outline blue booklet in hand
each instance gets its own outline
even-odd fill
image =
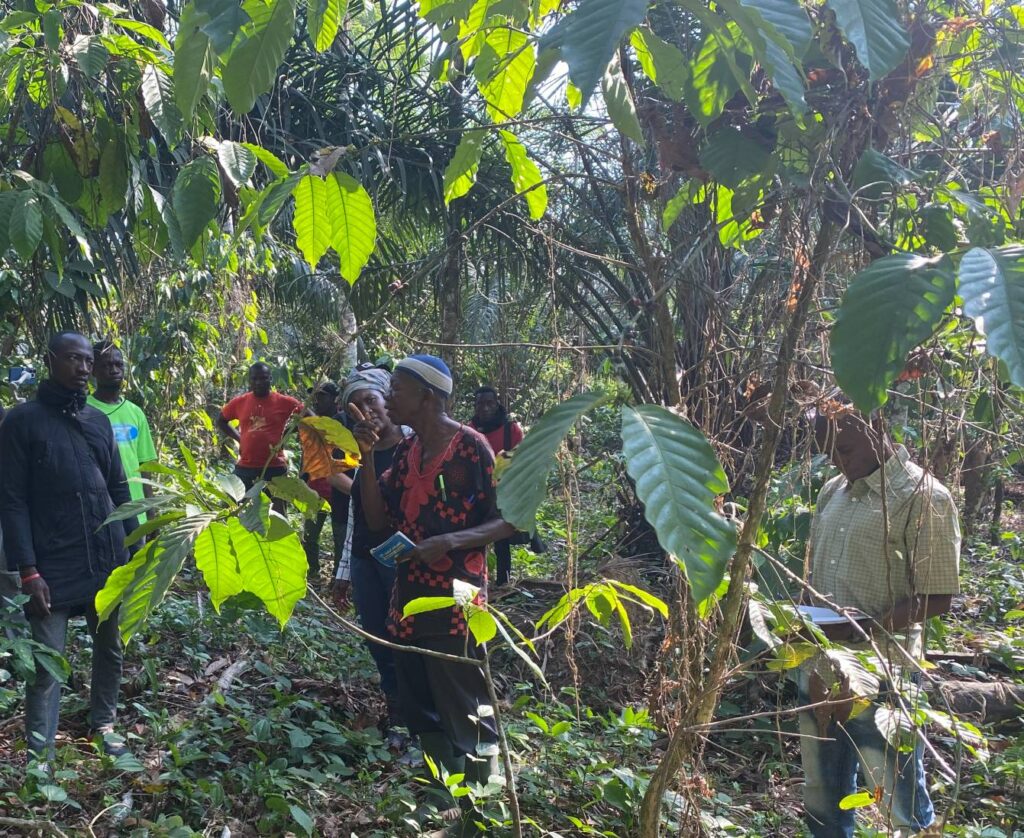
[[[414,542],[401,532],[397,532],[370,551],[375,559],[386,565],[393,565],[412,550],[416,546]]]

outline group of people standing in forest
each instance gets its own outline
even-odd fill
[[[360,466],[352,472],[339,468],[309,484],[330,505],[336,557],[331,592],[339,609],[353,601],[365,631],[393,645],[367,644],[380,673],[391,727],[405,725],[437,766],[481,784],[497,773],[498,733],[481,669],[452,660],[481,655],[458,606],[406,616],[405,605],[420,597],[452,595],[460,580],[479,602],[486,594],[488,545],[495,544],[499,584],[510,580],[511,542],[522,538],[497,510],[494,457],[517,447],[524,435],[489,386],[476,391],[474,417],[466,425],[448,415],[454,380],[444,360],[418,353],[393,365],[360,364],[340,383],[324,382],[312,391],[311,406],[272,389],[272,369],[261,362],[249,367],[249,391],[223,405],[216,422],[222,433],[240,443],[235,475],[247,486],[288,473],[281,440],[296,413],[330,416],[348,426],[359,448]],[[921,740],[899,748],[879,731],[885,702],[901,703],[903,690],[921,688],[913,664],[923,657],[922,621],[948,610],[957,591],[960,533],[952,495],[866,418],[848,410],[814,417],[816,444],[841,471],[820,493],[810,535],[808,588],[833,608],[858,608],[866,620],[842,640],[850,649],[881,654],[882,687],[868,709],[856,714],[849,684],[827,685],[817,671],[800,674],[800,722],[807,822],[815,838],[854,835],[854,813],[840,803],[857,788],[858,770],[884,807],[889,824],[903,835],[929,827],[935,818],[925,779]],[[45,352],[49,377],[40,384],[35,400],[16,407],[0,422],[0,513],[7,564],[28,599],[25,610],[34,640],[62,653],[70,618],[83,615],[94,642],[90,722],[105,753],[125,754],[125,741],[113,732],[123,660],[115,613],[101,623],[94,599],[112,571],[129,559],[124,540],[140,522],[134,517],[103,526],[113,509],[148,494],[147,483],[129,480],[157,456],[143,411],[121,396],[125,367],[122,353],[108,342],[94,345],[76,332],[54,334]],[[26,690],[27,750],[43,765],[52,757],[57,730],[60,684],[43,666]],[[311,523],[306,541],[311,583],[319,579],[319,540],[326,513]],[[409,548],[395,560],[376,549],[401,534]],[[453,820],[466,813],[440,784],[445,813]]]

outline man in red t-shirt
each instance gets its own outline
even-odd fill
[[[266,363],[258,362],[250,367],[248,375],[249,392],[231,400],[222,409],[216,423],[221,432],[239,443],[240,455],[234,472],[248,489],[260,478],[267,480],[287,474],[287,467],[282,451],[273,451],[281,442],[286,427],[292,416],[305,410],[303,403],[292,397],[271,390],[271,368]],[[239,422],[237,429],[230,425],[231,420]]]

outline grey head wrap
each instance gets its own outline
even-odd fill
[[[374,367],[353,373],[344,381],[341,400],[342,407],[347,406],[352,396],[358,391],[369,389],[378,391],[382,394],[386,394],[390,387],[391,375],[388,371]]]

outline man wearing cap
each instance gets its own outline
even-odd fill
[[[397,363],[384,406],[393,425],[409,425],[415,433],[398,443],[391,468],[379,477],[371,454],[380,437],[377,427],[353,404],[348,409],[357,422],[353,430],[364,456],[358,478],[362,509],[370,530],[381,531],[390,523],[417,545],[399,561],[387,629],[400,643],[455,655],[479,656],[480,649],[468,633],[463,609],[455,607],[404,617],[404,607],[415,598],[454,595],[456,579],[478,589],[478,600],[484,596],[486,581],[485,546],[514,532],[497,511],[491,447],[481,435],[447,416],[447,403],[452,391],[452,375],[442,359],[427,355],[413,355]],[[407,724],[429,756],[451,774],[464,773],[466,782],[485,783],[496,771],[497,733],[482,672],[476,667],[409,652],[396,655],[398,685]]]
[[[388,638],[387,621],[396,572],[396,561],[376,558],[371,551],[393,534],[393,530],[371,531],[361,509],[361,494],[358,477],[349,481],[350,494],[344,531],[346,535],[339,557],[332,594],[339,609],[346,608],[351,594],[361,626],[368,632],[380,638]],[[364,422],[372,423],[379,436],[371,454],[376,474],[385,473],[391,466],[396,447],[404,438],[404,429],[393,424],[385,408],[384,398],[390,386],[391,374],[375,366],[355,370],[344,383],[341,402],[359,412]],[[378,669],[381,689],[386,699],[388,729],[404,725],[398,690],[394,659],[391,649],[376,643],[367,643],[368,649]]]

